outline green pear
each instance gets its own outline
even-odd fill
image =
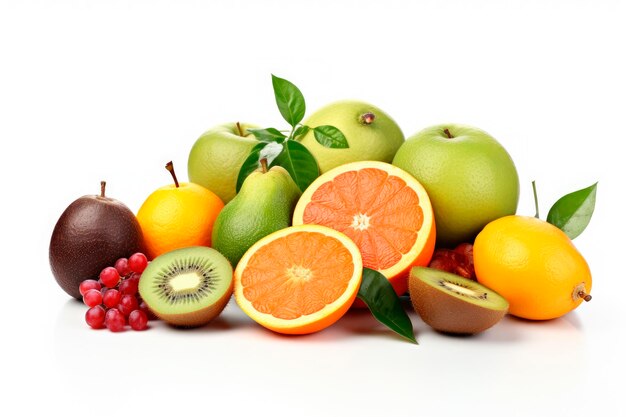
[[[279,166],[275,166],[268,170],[265,161],[262,161],[262,168],[252,173],[245,179],[239,192],[222,210],[213,226],[212,239],[212,246],[229,259],[234,268],[245,252],[255,243],[262,238],[276,231],[290,226],[295,206],[302,193],[299,189],[287,171]]]
[[[212,128],[200,136],[191,149],[188,161],[188,176],[190,181],[209,189],[219,196],[226,204],[236,195],[236,183],[240,168],[254,146],[259,143],[252,134],[247,132],[249,128],[256,128],[257,126],[245,123],[226,123]]]

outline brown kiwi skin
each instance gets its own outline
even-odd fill
[[[474,334],[479,333],[491,327],[500,321],[506,314],[508,310],[495,310],[483,307],[461,300],[422,281],[418,276],[418,270],[412,269],[409,279],[409,294],[414,309],[419,314],[423,321],[437,331],[454,334]],[[457,277],[461,280],[465,278]]]

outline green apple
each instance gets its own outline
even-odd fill
[[[400,148],[394,158],[393,164],[407,171],[422,183],[429,195],[434,210],[437,233],[437,246],[442,247],[452,247],[464,242],[471,242],[487,223],[503,216],[515,214],[519,197],[519,178],[513,161],[502,145],[487,133],[474,127],[452,124],[446,124],[426,128],[408,139]]]
[[[250,151],[258,142],[253,135],[246,131],[250,128],[255,128],[259,126],[243,123],[226,123],[215,127],[207,131],[198,138],[190,152],[188,162],[188,175],[191,182],[204,186],[216,194],[226,203],[233,199],[236,194],[236,184],[239,171]]]
[[[321,174],[337,166],[352,162],[367,160],[374,160],[390,163],[398,149],[404,141],[404,135],[395,121],[386,113],[377,107],[365,102],[352,100],[346,100],[329,104],[314,113],[303,123],[311,128],[324,125],[330,125],[339,129],[347,139],[349,147],[340,149],[324,147],[317,142],[311,129],[300,142],[314,155],[318,163]]]

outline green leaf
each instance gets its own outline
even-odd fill
[[[317,162],[313,156],[304,145],[292,140],[288,140],[284,144],[283,152],[275,159],[273,165],[279,165],[287,170],[301,191],[304,191],[319,175],[319,170]]]
[[[240,169],[237,180],[236,188],[236,192],[238,193],[244,181],[250,173],[251,173],[260,167],[259,163],[260,155],[261,150],[269,144],[262,142],[255,145],[251,150],[248,156],[245,160]]]
[[[268,142],[272,141],[282,143],[286,137],[283,133],[278,130],[274,128],[268,128],[264,129],[247,129],[247,131],[255,136],[257,140]]]
[[[418,343],[415,338],[411,321],[401,304],[400,300],[386,277],[379,272],[368,268],[363,268],[363,275],[361,285],[357,295],[368,307],[375,318],[380,322],[399,335],[416,344]]]
[[[594,211],[597,188],[597,182],[591,186],[566,195],[562,197],[553,205],[548,214],[547,221],[559,228],[567,234],[570,239],[574,239],[582,233],[588,225]]]
[[[272,82],[277,105],[281,114],[286,121],[293,127],[300,123],[304,117],[306,108],[304,97],[298,88],[290,82],[284,79],[272,75]]]
[[[309,127],[305,125],[301,125],[294,131],[293,138],[299,140],[300,138],[301,137],[307,134],[310,129]]]
[[[349,148],[349,146],[346,138],[340,130],[333,126],[325,125],[323,126],[319,126],[314,128],[314,136],[318,143],[327,148]]]

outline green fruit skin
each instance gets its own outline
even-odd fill
[[[312,129],[304,136],[301,143],[315,156],[322,174],[335,167],[346,163],[367,160],[374,160],[390,163],[398,149],[404,141],[404,136],[399,126],[389,115],[377,107],[365,102],[350,100],[346,100],[330,104],[318,110],[303,123],[311,128],[323,125],[331,125],[341,130],[348,142],[350,148],[340,149],[333,149],[324,147],[317,142]],[[361,115],[371,112],[376,117],[370,125],[361,123]]]
[[[191,182],[204,186],[216,194],[226,203],[233,199],[236,194],[236,182],[240,168],[254,145],[258,142],[251,133],[242,138],[235,123],[227,123],[214,127],[203,134],[197,139],[190,152],[188,162],[188,175]],[[241,131],[246,133],[248,128],[256,128],[256,125],[240,123]]]
[[[271,168],[268,172],[255,171],[246,178],[237,196],[224,207],[218,216],[213,228],[212,239],[212,246],[225,256],[231,263],[234,268],[245,252],[255,243],[262,238],[276,231],[290,226],[295,205],[302,194],[286,170],[279,166]]]
[[[393,164],[412,174],[427,190],[433,206],[437,231],[437,247],[453,247],[460,243],[471,242],[488,222],[504,216],[516,213],[519,196],[519,181],[518,174],[512,159],[505,149],[492,137],[481,129],[463,125],[447,124],[427,128],[408,138],[394,157]],[[452,134],[452,140],[445,134],[445,128]]]

